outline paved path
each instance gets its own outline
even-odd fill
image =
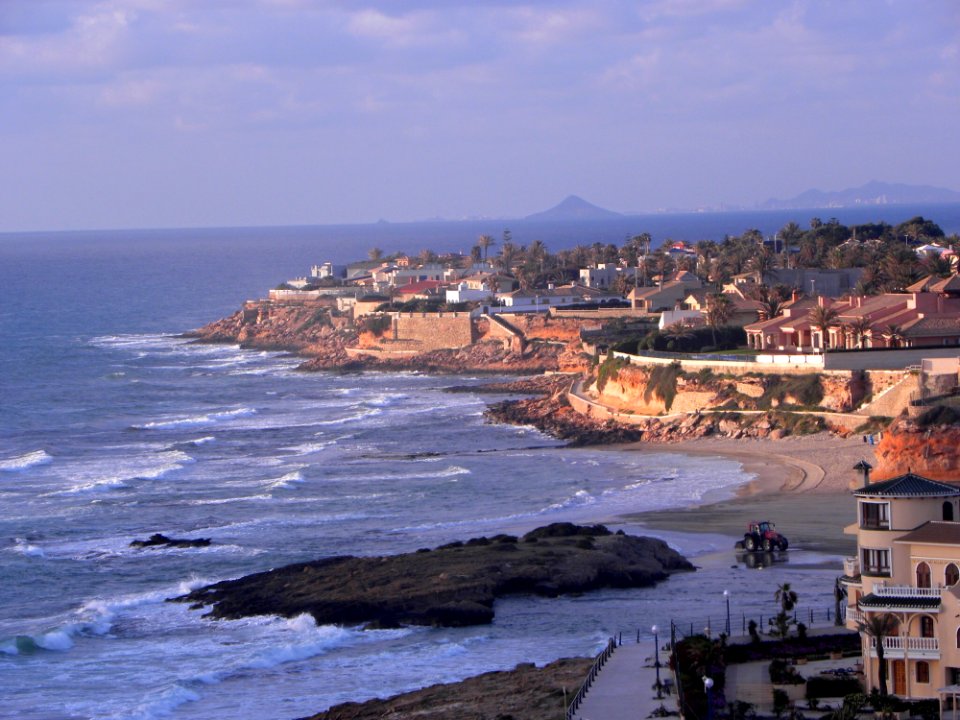
[[[651,642],[638,644],[628,643],[618,647],[598,675],[575,716],[576,720],[643,720],[662,704],[668,709],[676,709],[676,695],[666,695],[659,701],[652,687],[655,682]],[[661,680],[667,679],[670,675],[666,667],[661,667]],[[661,665],[665,664],[667,654],[661,650]]]

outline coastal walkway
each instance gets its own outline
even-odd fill
[[[668,710],[677,710],[676,695],[664,693],[662,699],[657,699],[655,689],[656,671],[649,643],[636,644],[628,643],[618,647],[604,666],[573,716],[573,720],[644,720],[662,705]],[[661,651],[661,682],[670,678],[670,671],[665,666],[666,654]]]

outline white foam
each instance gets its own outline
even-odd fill
[[[172,429],[192,426],[213,424],[225,420],[252,415],[256,413],[257,409],[243,407],[219,412],[200,415],[159,420],[146,423],[142,425],[133,425],[135,429],[155,430]]]
[[[304,478],[300,470],[295,470],[284,475],[279,478],[266,480],[263,484],[271,488],[279,489],[288,488],[296,484],[304,482]]]
[[[9,472],[18,472],[39,465],[47,464],[53,461],[53,457],[43,450],[38,450],[21,455],[0,460],[0,471]]]
[[[28,557],[45,557],[45,553],[40,547],[33,545],[21,538],[17,538],[13,551]]]

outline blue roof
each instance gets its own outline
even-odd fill
[[[960,488],[954,485],[936,481],[908,472],[909,473],[881,482],[873,483],[854,492],[854,496],[863,497],[881,496],[886,497],[939,497],[960,496]]]

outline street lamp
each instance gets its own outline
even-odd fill
[[[657,693],[657,699],[662,699],[662,687],[660,677],[659,645],[658,636],[658,627],[654,624],[651,628],[651,630],[654,635],[655,647],[655,662],[654,664],[656,676],[655,686]]]
[[[707,720],[712,720],[713,715],[712,696],[712,690],[714,683],[713,679],[707,676],[703,676],[703,682],[706,694],[707,702]]]
[[[729,591],[725,589],[723,592],[723,595],[725,599],[726,607],[726,616],[725,633],[729,639],[731,633],[730,606]]]

